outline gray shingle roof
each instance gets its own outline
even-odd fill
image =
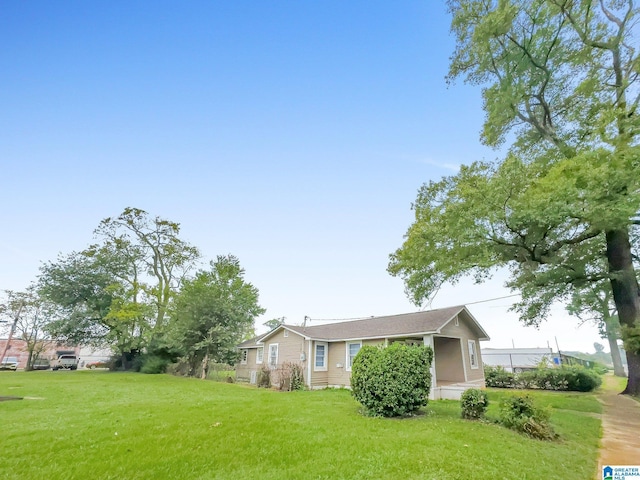
[[[489,338],[482,328],[464,306],[456,306],[441,309],[388,316],[374,317],[358,320],[304,327],[289,325],[282,325],[278,328],[285,328],[311,339],[333,341],[355,339],[380,338],[422,334],[436,333],[460,312],[465,311],[471,319],[471,323],[476,325],[480,338]],[[258,341],[262,341],[276,331],[277,329],[262,336]]]
[[[257,341],[260,337],[261,336],[256,336],[241,343],[237,345],[237,348],[256,348],[261,345],[257,345]]]

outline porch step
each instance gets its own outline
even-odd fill
[[[441,399],[456,400],[460,400],[461,397],[464,391],[471,388],[480,388],[483,386],[478,384],[468,383],[462,383],[458,384],[454,384],[435,387],[432,392],[433,396],[433,399],[437,400]]]

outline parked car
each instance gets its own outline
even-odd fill
[[[97,368],[108,368],[109,366],[109,361],[107,360],[100,360],[96,361],[89,362],[85,365],[87,369],[91,369],[93,370]]]
[[[0,370],[13,370],[13,371],[17,370],[18,364],[18,358],[16,357],[5,357],[0,364]]]
[[[79,358],[75,355],[63,354],[65,355],[61,355],[51,363],[52,370],[56,371],[60,369],[66,369],[75,370],[78,368]]]
[[[48,370],[50,367],[50,362],[48,359],[44,358],[36,358],[33,363],[32,366],[32,370]]]

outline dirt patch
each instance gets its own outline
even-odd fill
[[[22,400],[23,398],[24,397],[10,396],[0,396],[0,402],[4,401],[17,400]]]
[[[599,399],[603,405],[602,423],[603,435],[601,442],[599,457],[599,465],[596,479],[602,479],[602,467],[608,465],[640,465],[640,404],[632,398],[619,394],[612,390],[613,378],[605,376],[604,394],[599,395]]]

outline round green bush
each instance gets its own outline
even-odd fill
[[[488,396],[485,392],[479,389],[468,389],[461,395],[461,410],[462,418],[474,420],[483,418],[489,404]]]
[[[408,415],[427,404],[431,383],[430,367],[433,357],[433,350],[427,346],[410,346],[398,343],[386,348],[367,346],[361,348],[352,365],[351,386],[353,396],[363,407],[366,414],[373,416],[391,417]]]

